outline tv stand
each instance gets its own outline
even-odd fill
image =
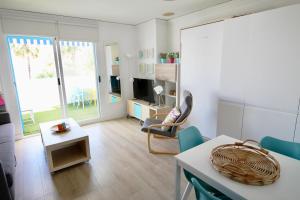
[[[159,106],[155,105],[151,105],[149,102],[141,100],[136,99],[132,99],[127,101],[127,111],[129,116],[136,118],[142,121],[145,121],[145,119],[149,118],[155,114],[168,113],[169,113],[172,108],[168,106],[164,105]],[[168,114],[160,116],[162,120],[165,116]]]

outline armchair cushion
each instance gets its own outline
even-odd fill
[[[184,99],[182,105],[180,107],[181,115],[177,118],[176,123],[179,123],[186,119],[188,117],[192,110],[193,100],[192,94],[188,91],[184,91]],[[177,126],[173,126],[171,129],[172,134],[176,134],[177,128]]]
[[[181,114],[179,109],[176,107],[174,108],[173,108],[167,116],[162,123],[163,125],[166,124],[170,123],[174,123],[180,115]],[[163,126],[160,128],[164,131],[167,131],[172,127],[168,126]]]
[[[169,137],[173,137],[173,136],[169,130],[165,131],[163,130],[159,127],[155,127],[149,128],[150,125],[157,124],[162,124],[162,120],[158,119],[149,118],[147,119],[146,119],[141,130],[144,132],[148,132],[148,128],[150,131],[150,133],[156,134]]]

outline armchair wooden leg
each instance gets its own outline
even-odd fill
[[[168,152],[156,151],[151,148],[151,136],[152,134],[148,132],[148,147],[149,153],[155,154],[168,155],[176,155],[179,153],[175,152]]]
[[[175,137],[169,137],[165,136],[157,135],[154,134],[153,137],[157,139],[178,139]]]

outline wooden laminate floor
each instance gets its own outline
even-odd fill
[[[40,136],[30,137],[16,142],[17,169],[16,174],[16,200],[54,200],[58,199],[103,200],[165,200],[174,199],[175,175],[175,160],[172,156],[154,155],[148,153],[146,139],[146,134],[140,132],[140,127],[137,121],[132,119],[121,119],[94,124],[84,127],[90,138],[91,160],[87,163],[81,164],[62,170],[51,175],[48,169]],[[177,150],[177,140],[169,140],[155,139],[153,147],[171,150]],[[182,192],[186,184],[184,176],[182,179]],[[189,199],[195,199],[193,191]]]

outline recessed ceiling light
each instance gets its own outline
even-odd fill
[[[163,13],[163,16],[167,17],[171,16],[175,14],[174,12],[165,12],[167,13]]]

